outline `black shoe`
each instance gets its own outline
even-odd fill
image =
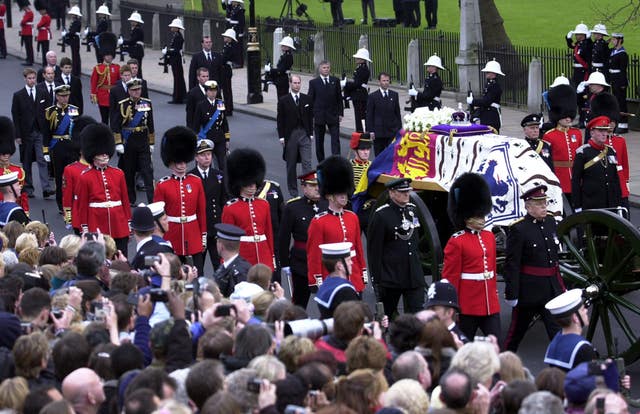
[[[172,100],[167,102],[168,104],[172,104],[179,105],[184,103],[181,101],[175,101]]]
[[[44,191],[43,194],[43,198],[47,198],[51,196],[54,196],[56,194],[55,191]]]

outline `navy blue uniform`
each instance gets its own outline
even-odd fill
[[[356,132],[364,132],[362,121],[366,119],[366,111],[368,95],[368,90],[366,86],[370,76],[370,71],[366,62],[358,64],[353,74],[353,80],[346,83],[344,90],[344,95],[351,98],[354,107],[355,125]]]
[[[502,90],[496,79],[489,79],[484,88],[482,98],[474,98],[472,104],[475,108],[474,118],[477,117],[482,125],[491,126],[499,132],[501,125],[501,114],[500,106]]]
[[[443,87],[442,81],[437,73],[430,73],[425,80],[424,86],[424,90],[416,95],[416,107],[428,107],[430,111],[436,108],[441,108],[441,102],[440,97]]]

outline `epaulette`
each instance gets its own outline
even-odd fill
[[[377,208],[375,211],[376,212],[380,211],[390,206],[389,205],[388,203],[386,204],[385,204]]]
[[[553,131],[557,130],[557,127],[556,129],[555,127],[551,129],[544,133],[543,137],[549,134]]]
[[[140,100],[151,102],[152,101],[148,98],[141,97]]]
[[[526,217],[522,217],[513,221],[509,224],[509,227],[513,226],[518,223],[522,222],[525,218]]]
[[[289,199],[286,203],[288,204],[301,199],[303,197],[297,196],[299,197],[295,197],[291,199]]]
[[[238,198],[234,198],[226,202],[226,205],[231,205],[235,203],[239,200]]]
[[[185,175],[193,177],[200,179],[201,178],[193,173],[188,173]]]
[[[52,105],[50,106],[46,108],[45,107],[45,111],[49,111],[51,108],[55,108],[56,106],[57,105]]]
[[[589,146],[589,144],[585,144],[581,146],[576,150],[576,153],[583,153],[585,148]]]
[[[118,102],[118,104],[121,104],[130,99],[128,96],[127,98],[123,99]]]
[[[165,176],[161,178],[158,181],[158,183],[160,183],[168,180],[171,179],[171,176]]]
[[[314,219],[318,219],[328,214],[328,212],[326,211],[319,213],[314,216]]]
[[[458,237],[464,234],[466,232],[463,230],[461,230],[457,232],[452,235],[451,237]]]

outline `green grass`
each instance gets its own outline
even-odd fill
[[[605,7],[611,11],[629,2],[625,0],[609,0],[604,7],[602,1],[585,0],[578,5],[574,2],[563,0],[494,0],[504,20],[505,27],[513,43],[517,45],[539,46],[565,48],[564,35],[582,21],[590,27],[602,21],[603,16],[597,11]],[[438,6],[438,29],[448,32],[459,32],[459,11],[456,0],[440,0]],[[308,13],[314,21],[326,23],[331,22],[330,4],[317,0],[300,0],[308,6]],[[640,32],[637,28],[637,24],[630,24],[623,28],[617,28],[611,24],[607,24],[609,33],[622,30],[625,34],[625,43],[630,53],[634,51],[640,43]],[[280,15],[284,0],[255,0],[257,15],[263,17]],[[345,0],[343,4],[344,16],[354,18],[357,24],[363,16],[359,0]],[[376,17],[394,17],[391,0],[376,0]],[[420,1],[422,27],[415,30],[422,30],[427,25],[424,16],[424,2]],[[293,0],[294,12],[297,4]],[[245,0],[245,7],[248,7],[248,0]]]

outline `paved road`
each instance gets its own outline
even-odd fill
[[[231,139],[232,147],[250,146],[260,151],[265,158],[267,165],[267,178],[275,180],[285,186],[284,163],[281,157],[281,149],[276,139],[275,122],[237,112],[230,120]],[[13,92],[23,86],[22,68],[18,59],[11,57],[0,63],[0,90],[4,91],[0,96],[0,114],[10,116],[11,98]],[[151,97],[154,107],[155,126],[158,143],[164,131],[173,126],[184,123],[184,106],[170,105],[166,103],[171,97],[151,91]],[[547,343],[547,339],[541,324],[537,324],[526,337],[519,352],[528,367],[535,373],[545,366],[541,363]],[[44,200],[40,198],[41,191],[37,182],[35,182],[37,198],[31,199],[32,218],[41,220],[41,211],[45,210],[50,225],[58,238],[67,233],[61,216],[57,215],[57,210],[54,199]],[[163,176],[169,171],[162,163],[159,152],[159,145],[156,145],[156,151],[152,157],[156,179]],[[507,331],[510,318],[505,305],[502,312],[503,334]],[[96,105],[86,104],[86,115],[100,118]],[[372,290],[368,287],[363,298],[372,306],[375,301]],[[640,385],[640,369],[636,363],[631,372],[637,385]],[[84,96],[87,103],[89,94],[89,79],[83,76]],[[634,208],[632,215],[636,222],[640,222],[640,210]],[[311,315],[317,316],[315,305],[309,305],[309,311]],[[138,193],[138,201],[144,200],[144,194]],[[135,248],[132,241],[129,247],[132,254]],[[343,140],[343,155],[346,151],[346,142]],[[208,265],[207,273],[211,273]],[[18,161],[16,154],[14,162]],[[328,146],[326,150],[330,154]]]

